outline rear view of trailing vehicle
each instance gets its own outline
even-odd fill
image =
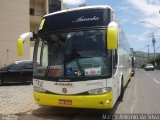
[[[151,64],[146,64],[144,68],[146,71],[152,70],[153,72],[154,70],[154,66]]]

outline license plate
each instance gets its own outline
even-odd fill
[[[69,100],[59,99],[59,104],[70,105],[72,105],[72,100]]]

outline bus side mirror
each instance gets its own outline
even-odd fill
[[[107,45],[107,49],[112,50],[113,49],[117,49],[118,47],[118,26],[116,22],[112,22],[110,23],[109,23],[107,31],[107,43],[106,41]]]
[[[28,32],[26,33],[25,33],[21,35],[20,36],[17,42],[17,52],[18,56],[22,56],[23,54],[23,45],[24,41],[28,38],[33,38],[33,33],[32,32]]]

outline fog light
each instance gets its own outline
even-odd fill
[[[110,100],[108,100],[107,99],[106,104],[109,104]]]

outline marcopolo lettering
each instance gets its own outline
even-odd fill
[[[71,22],[75,23],[82,22],[94,21],[98,21],[99,19],[99,17],[95,16],[91,18],[86,18],[83,16],[74,21]]]
[[[69,82],[57,82],[53,85],[65,86],[72,86],[73,84]]]

